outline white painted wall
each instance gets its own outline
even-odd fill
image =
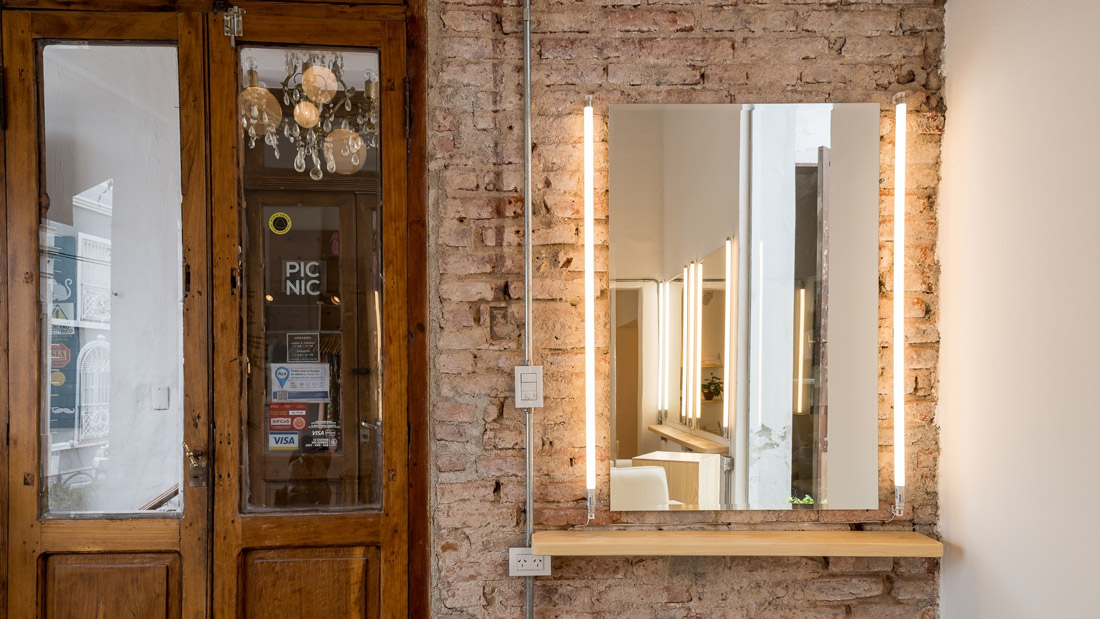
[[[1095,152],[1100,140],[1100,83],[1095,79],[1100,51],[1100,4],[1093,0],[951,0],[947,5],[945,70],[948,117],[943,154],[939,248],[942,267],[940,398],[941,456],[939,460],[941,527],[946,547],[942,576],[942,615],[945,619],[1095,617],[1097,612],[1100,495],[1095,481],[1100,465],[1100,408],[1093,388],[1100,373],[1096,311],[1100,304],[1096,275],[1100,262],[1100,209]]]

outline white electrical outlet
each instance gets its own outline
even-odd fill
[[[551,556],[533,555],[530,548],[515,547],[509,549],[509,575],[518,577],[537,576],[551,576]]]

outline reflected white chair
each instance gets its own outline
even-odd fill
[[[668,510],[670,501],[666,473],[664,468],[657,466],[632,466],[630,467],[611,467],[610,472],[610,488],[611,510],[618,511]]]

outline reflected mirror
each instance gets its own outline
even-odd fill
[[[879,104],[758,104],[754,105],[610,105],[611,507],[612,511],[752,509],[875,509],[878,505],[878,252]]]

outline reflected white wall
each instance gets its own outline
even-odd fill
[[[47,46],[44,51],[44,98],[47,190],[51,200],[48,218],[111,240],[111,329],[110,430],[106,480],[88,507],[93,510],[128,511],[137,508],[181,481],[182,382],[180,205],[181,179],[176,50],[171,47],[92,46]],[[108,179],[113,179],[112,214],[74,214],[73,196]],[[156,386],[169,387],[169,410],[152,410],[151,391]]]
[[[832,344],[828,349],[828,472],[826,478],[826,495],[831,509],[875,509],[878,505],[878,424],[872,422],[878,407],[878,256],[879,198],[878,194],[880,110],[878,104],[849,104],[835,107],[831,115],[832,130],[829,194],[829,266],[828,339]]]
[[[676,277],[687,263],[704,260],[712,251],[723,250],[726,238],[736,236],[738,223],[738,189],[740,169],[740,105],[663,105],[662,109],[663,129],[663,208],[661,281]]]
[[[758,106],[752,111],[751,178],[751,242],[749,376],[749,461],[748,500],[752,509],[788,509],[791,495],[792,463],[792,421],[793,399],[791,384],[794,333],[793,318],[794,247],[796,218],[795,201],[795,110],[788,106]]]
[[[609,237],[611,246],[609,271],[611,279],[661,279],[662,236],[658,232],[663,225],[663,126],[660,108],[656,106],[612,106],[610,116],[609,175],[614,188],[610,195]]]

